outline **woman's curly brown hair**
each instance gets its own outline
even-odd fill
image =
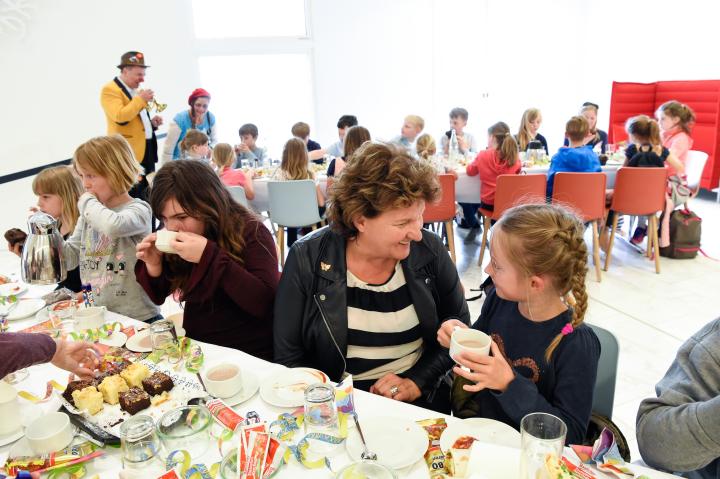
[[[347,164],[331,189],[327,214],[332,228],[337,232],[347,238],[356,237],[358,232],[353,221],[360,217],[373,218],[386,211],[408,207],[421,200],[427,203],[437,201],[440,196],[440,186],[434,169],[426,163],[415,160],[402,149],[386,143],[366,142],[354,153],[353,160]]]

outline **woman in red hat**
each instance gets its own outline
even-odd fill
[[[169,126],[162,159],[163,163],[173,160],[181,159],[181,155],[179,146],[186,133],[190,129],[196,129],[202,131],[209,137],[211,146],[216,143],[216,125],[215,116],[208,109],[211,96],[207,91],[201,88],[197,88],[189,95],[188,102],[190,109],[177,114]]]

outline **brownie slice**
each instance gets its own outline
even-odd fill
[[[149,394],[154,396],[160,394],[164,391],[170,391],[174,386],[172,379],[167,375],[161,372],[155,372],[149,377],[142,380],[143,389]]]
[[[62,394],[66,401],[75,406],[75,403],[72,394],[75,390],[79,391],[88,387],[93,387],[96,385],[94,380],[76,380],[69,382],[65,390]]]
[[[119,401],[121,409],[132,415],[150,406],[150,396],[143,390],[137,387],[133,387],[127,391],[119,394]]]

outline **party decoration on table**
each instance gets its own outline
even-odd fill
[[[18,304],[18,299],[15,295],[1,296],[0,294],[0,306],[3,306],[0,310],[0,333],[8,331],[9,327],[9,323],[7,318],[12,311]]]
[[[90,442],[83,442],[83,443],[71,446],[59,451],[44,455],[34,456],[28,456],[8,457],[5,466],[5,470],[10,476],[17,475],[19,471],[40,472],[54,472],[47,477],[53,477],[63,473],[69,474],[73,477],[82,477],[84,474],[84,468],[81,464],[97,457],[102,456],[104,452],[96,449],[95,445]],[[70,466],[74,466],[72,471],[78,471],[83,470],[83,474],[72,476],[78,472],[70,473]]]
[[[192,459],[189,453],[184,450],[175,450],[169,454],[165,462],[168,473],[164,474],[161,478],[172,477],[177,477],[177,475],[167,475],[178,466],[180,467],[180,479],[214,479],[217,475],[220,466],[219,462],[212,464],[209,469],[203,464],[192,464]]]
[[[51,380],[46,383],[46,389],[44,397],[39,397],[27,391],[22,390],[17,392],[19,396],[35,404],[43,403],[48,401],[52,396],[53,389],[61,392],[65,390],[65,387],[54,380]]]
[[[106,339],[110,337],[115,330],[121,331],[123,329],[123,325],[119,322],[115,322],[111,323],[108,323],[98,328],[90,329],[74,332],[70,332],[69,335],[73,340],[78,341],[96,342],[101,339]]]
[[[573,453],[564,455],[562,459],[563,463],[574,476],[592,479],[598,476],[584,464],[595,464],[600,471],[624,479],[631,478],[642,479],[647,476],[641,475],[636,475],[626,464],[620,453],[615,437],[610,429],[604,428],[599,437],[592,446],[576,445],[569,445]]]
[[[431,479],[444,477],[448,471],[445,459],[445,455],[441,449],[440,444],[440,438],[447,426],[446,422],[444,418],[434,418],[416,421],[426,431],[428,438],[428,448],[424,456],[425,461]]]
[[[204,362],[204,355],[200,346],[193,343],[191,339],[186,337],[178,338],[178,353],[180,357],[179,365],[184,359],[185,363],[185,369],[189,372],[195,374],[199,372]],[[154,351],[148,355],[148,360],[157,363],[161,362],[169,354],[176,354],[175,352],[171,353],[168,353],[166,349],[162,351]]]
[[[94,294],[92,290],[92,284],[83,284],[81,292],[82,296],[85,307],[93,307],[95,304],[94,298]]]
[[[351,414],[355,412],[353,396],[353,377],[349,374],[339,383],[335,387],[335,397],[338,413],[343,414]]]

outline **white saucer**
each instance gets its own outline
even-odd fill
[[[259,381],[257,376],[253,373],[246,370],[241,371],[242,381],[242,390],[235,395],[228,398],[222,398],[222,401],[226,403],[229,406],[236,406],[248,400],[253,397],[259,388]]]
[[[120,331],[113,331],[111,335],[107,338],[99,339],[98,343],[105,345],[113,347],[122,347],[128,340],[127,335]]]
[[[0,447],[5,446],[14,442],[20,439],[24,436],[24,427],[22,427],[15,432],[5,435],[0,435]]]
[[[143,353],[148,352],[152,352],[152,346],[150,336],[150,328],[137,332],[126,341],[125,347],[130,351]]]
[[[451,448],[456,439],[462,436],[471,436],[481,442],[513,448],[519,448],[521,436],[519,432],[512,427],[502,422],[486,418],[470,418],[450,423],[443,432],[440,439],[441,450],[446,451]]]

